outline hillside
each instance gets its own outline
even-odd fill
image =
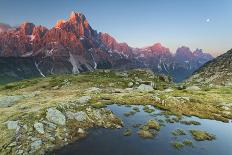
[[[231,86],[232,84],[232,50],[229,50],[229,51],[222,55],[209,62],[204,65],[198,70],[193,74],[193,76],[187,81],[193,82],[207,84],[229,85]]]
[[[26,152],[30,154],[43,154],[85,137],[89,128],[120,128],[124,125],[121,119],[110,110],[104,107],[108,105],[116,103],[127,106],[134,105],[144,105],[144,110],[148,113],[154,112],[147,105],[153,106],[163,110],[162,114],[167,118],[166,122],[173,123],[198,123],[196,122],[188,122],[184,121],[182,116],[196,116],[203,118],[227,122],[232,118],[231,110],[231,98],[232,88],[226,88],[199,87],[193,86],[184,87],[173,85],[167,77],[153,74],[151,71],[145,70],[117,71],[113,70],[100,70],[93,72],[83,73],[76,75],[67,75],[51,76],[7,84],[0,87],[0,140],[1,138],[0,146],[1,154],[14,154]],[[126,113],[126,115],[133,115],[134,113]],[[146,129],[141,133],[147,133]],[[176,119],[170,119],[175,116]]]

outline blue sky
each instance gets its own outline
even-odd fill
[[[13,26],[18,25],[23,22],[27,21],[46,26],[50,28],[55,24],[58,19],[67,19],[71,11],[81,12],[84,13],[93,28],[99,31],[108,33],[115,37],[119,42],[127,42],[130,46],[137,47],[144,47],[159,42],[168,47],[174,52],[177,48],[182,45],[188,46],[192,49],[201,48],[208,52],[215,54],[222,53],[232,48],[232,0],[48,0],[0,0],[0,22],[9,24]]]

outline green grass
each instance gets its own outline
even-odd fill
[[[205,141],[206,140],[211,141],[216,139],[216,136],[205,131],[197,130],[190,130],[190,134],[191,133],[193,138],[197,141]]]

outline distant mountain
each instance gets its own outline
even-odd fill
[[[176,54],[172,54],[169,49],[158,43],[146,48],[133,48],[124,43],[118,43],[113,37],[106,33],[99,33],[90,26],[84,14],[72,12],[68,20],[59,20],[53,28],[49,29],[42,26],[36,26],[32,23],[23,23],[18,28],[12,29],[10,28],[1,32],[0,39],[0,50],[1,76],[12,77],[18,79],[36,76],[46,76],[52,74],[72,73],[76,74],[85,71],[91,71],[97,69],[111,68],[120,69],[147,68],[151,69],[156,72],[172,76],[175,81],[181,81],[193,73],[197,69],[205,63],[213,58],[212,56],[197,49],[195,52],[191,52],[188,47],[182,47],[177,50]]]
[[[226,53],[218,57],[211,61],[210,61],[204,65],[193,74],[193,76],[187,81],[193,82],[209,84],[229,85],[232,85],[232,49]]]

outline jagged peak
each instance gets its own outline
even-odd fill
[[[59,19],[56,23],[55,27],[60,28],[62,24],[63,25],[65,22],[66,24],[66,20],[61,19],[60,21]]]
[[[31,35],[35,26],[33,23],[27,22],[23,22],[25,23],[22,23],[19,27],[20,32],[24,33],[26,35]]]
[[[73,22],[84,21],[86,20],[86,17],[84,16],[85,15],[79,12],[76,12],[72,11],[70,15],[69,20]]]

